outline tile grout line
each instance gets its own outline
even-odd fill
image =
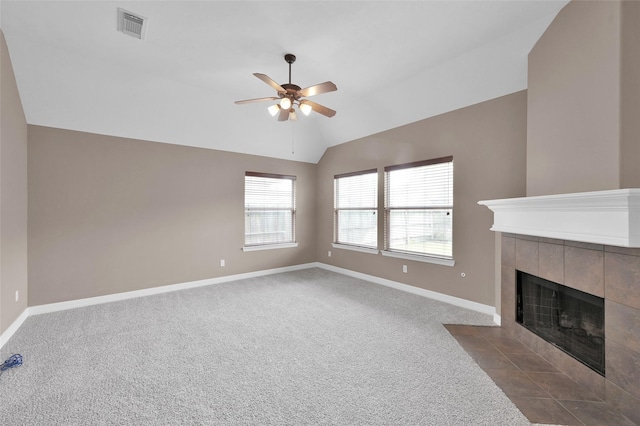
[[[587,426],[587,425],[574,415],[572,411],[571,411],[558,399],[545,390],[556,403],[561,407],[571,416],[583,426]],[[525,375],[537,385],[540,387],[540,385],[530,376],[529,372],[528,372],[521,370]],[[559,374],[561,374],[567,378],[572,381],[571,378],[564,373],[563,372],[559,372]],[[573,382],[580,386],[583,386],[575,382]],[[598,402],[605,402],[603,401],[595,401]],[[553,373],[556,374],[558,373]]]
[[[523,370],[519,367],[503,352],[491,342],[487,339],[488,343],[492,345],[498,352],[504,356],[515,366],[517,370],[523,373],[537,386],[547,394],[549,395],[549,399],[551,399],[557,403],[561,407],[572,417],[582,425],[585,426],[587,425],[579,419],[563,404],[549,392],[543,388],[530,376],[529,372]],[[542,358],[540,355],[533,351],[530,351],[534,354],[538,356],[542,359],[546,361],[546,359]],[[564,375],[564,376],[572,381],[566,374],[558,370],[560,374]],[[506,396],[513,402],[509,396],[509,395]],[[526,397],[529,398],[536,398],[534,397]]]
[[[507,359],[516,369],[518,371],[522,373],[534,383],[535,385],[549,396],[549,398],[535,397],[524,397],[522,398],[537,399],[550,399],[554,401],[573,418],[581,425],[586,426],[583,422],[579,419],[569,410],[557,399],[551,395],[548,391],[540,386],[527,372],[523,370],[519,367],[501,350],[495,345],[484,335],[481,337],[493,348],[501,355]],[[511,397],[511,396],[505,393],[507,397],[521,412],[530,421],[531,421],[517,406]],[[562,374],[568,378],[565,373],[559,372]],[[482,370],[486,372],[486,370],[479,366]],[[532,353],[537,355],[533,350]],[[464,347],[462,348],[468,352]]]

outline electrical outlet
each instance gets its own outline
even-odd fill
[[[328,257],[331,257],[332,255],[331,251],[329,249],[328,253]]]
[[[222,259],[220,261],[220,266],[223,267],[225,266],[225,261],[226,260]]]
[[[15,292],[15,300],[16,302],[19,301],[19,292],[17,289]]]
[[[403,268],[403,273],[407,273],[408,271],[407,265],[403,265],[402,270]]]

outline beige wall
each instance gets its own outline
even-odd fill
[[[640,121],[637,114],[640,109],[640,1],[573,1],[562,10],[543,35],[529,55],[527,161],[527,196],[624,188],[640,187]]]
[[[28,127],[29,204],[29,306],[90,297],[311,262],[315,261],[315,188],[316,170],[313,164],[106,136],[35,126]],[[297,176],[297,248],[242,253],[244,237],[244,171],[279,173]],[[220,259],[225,259],[226,267],[220,267]]]
[[[478,200],[525,196],[526,91],[513,94],[404,126],[328,149],[318,165],[318,222],[317,239],[318,260],[325,263],[489,305],[495,306],[495,236],[489,229],[493,219],[490,210],[477,204]],[[333,175],[377,167],[380,174],[385,166],[440,157],[449,155],[454,156],[454,240],[453,253],[456,263],[454,267],[437,265],[332,248],[333,226]],[[382,241],[382,223],[380,219],[379,240]],[[403,273],[401,267],[408,264],[408,273]],[[380,218],[382,217],[382,201],[380,201]],[[380,200],[382,200],[382,186],[380,186]],[[332,257],[326,255],[331,249]]]
[[[527,188],[528,196],[599,190],[620,188],[620,50],[621,46],[620,35],[621,6],[619,2],[598,1],[594,2],[572,1],[560,12],[529,54],[528,81]]]
[[[492,220],[490,211],[476,204],[478,200],[522,196],[525,190],[526,92],[521,92],[328,149],[318,165],[34,126],[29,126],[29,305],[45,304],[278,267],[318,261],[495,306],[494,235],[489,230]],[[329,259],[326,255],[331,246],[333,217],[333,174],[443,156],[453,154],[455,167],[454,255],[457,266],[448,267],[332,249],[335,256]],[[298,175],[298,248],[244,253],[240,250],[243,242],[243,177],[246,170]],[[400,271],[404,263],[410,268],[406,275]],[[225,259],[226,267],[219,267],[219,259]]]
[[[622,4],[622,37],[621,98],[621,188],[640,188],[640,64],[640,1],[627,1]]]
[[[0,166],[0,333],[4,332],[26,308],[28,291],[27,284],[27,124],[18,92],[9,54],[3,33],[0,30]],[[15,291],[19,291],[20,299],[15,302]]]

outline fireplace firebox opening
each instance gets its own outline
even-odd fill
[[[605,375],[604,299],[521,271],[517,271],[516,312],[516,318],[517,322],[543,339],[557,347],[603,376]]]

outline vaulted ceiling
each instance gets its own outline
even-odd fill
[[[6,38],[28,124],[274,157],[316,163],[328,147],[527,88],[527,54],[567,0],[457,1],[0,1],[0,24]],[[283,57],[286,52],[298,56],[292,71],[292,82],[303,87],[331,80],[339,91],[314,96],[312,100],[338,111],[333,119],[314,113],[294,121],[279,122],[266,111],[271,102],[237,105],[234,100],[274,96],[275,91],[251,74],[260,71],[282,84],[288,82],[288,66]],[[145,40],[139,40],[117,31],[118,7],[148,18]]]

